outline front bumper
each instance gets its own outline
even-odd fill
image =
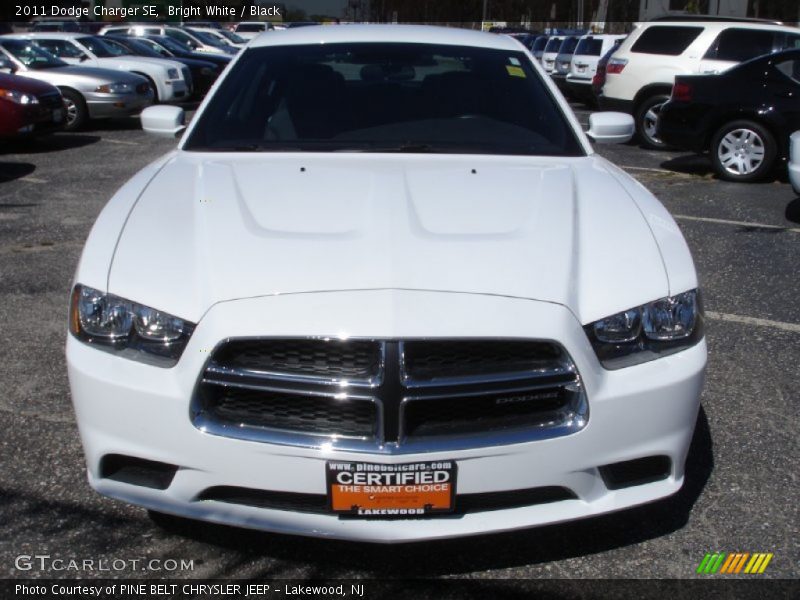
[[[233,301],[214,305],[199,323],[179,363],[171,370],[153,367],[96,350],[68,336],[67,357],[70,385],[92,486],[102,494],[160,511],[211,521],[292,534],[380,542],[408,541],[451,537],[521,528],[592,516],[652,501],[676,492],[682,486],[685,460],[698,410],[706,359],[705,341],[679,354],[629,368],[609,372],[601,368],[579,323],[566,308],[549,303],[475,295],[401,291],[366,291],[291,295]],[[197,429],[190,419],[190,399],[210,351],[222,338],[255,336],[276,337],[340,335],[391,339],[478,337],[558,340],[570,354],[579,370],[590,406],[588,422],[582,430],[567,436],[515,444],[453,450],[375,453],[283,445],[216,436]],[[357,461],[392,464],[453,459],[458,465],[458,494],[470,494],[558,486],[572,490],[576,499],[484,512],[411,520],[361,520],[197,499],[207,489],[218,486],[324,495],[326,460]],[[180,465],[167,490],[153,489],[100,477],[100,460],[110,453]],[[598,466],[655,455],[669,457],[672,469],[664,479],[624,489],[609,490],[598,470]]]
[[[62,105],[56,108],[51,106],[37,105],[30,106],[16,106],[8,109],[4,115],[4,121],[0,130],[0,138],[31,137],[55,132],[63,129],[65,122],[65,110]]]
[[[117,118],[125,117],[138,114],[145,108],[153,103],[154,95],[149,89],[147,93],[125,94],[101,94],[93,92],[84,94],[90,118],[94,119]]]

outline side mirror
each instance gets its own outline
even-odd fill
[[[635,132],[635,124],[632,116],[625,113],[617,112],[598,112],[589,116],[589,129],[585,132],[595,143],[626,143],[632,138]]]
[[[165,105],[158,105],[148,107],[141,112],[141,121],[144,131],[162,137],[177,137],[185,128],[185,114],[183,109],[177,106]]]
[[[788,167],[789,178],[794,191],[796,194],[800,195],[800,130],[790,135],[790,157]]]

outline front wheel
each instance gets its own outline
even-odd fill
[[[82,129],[86,124],[89,118],[88,110],[83,96],[77,92],[72,90],[62,90],[63,97],[66,115],[64,130],[70,132]]]
[[[635,117],[637,133],[642,144],[647,148],[659,150],[666,149],[668,146],[656,135],[658,120],[661,107],[669,100],[669,96],[664,94],[658,94],[647,98],[638,107]]]
[[[766,128],[755,122],[743,120],[729,123],[721,127],[714,135],[711,142],[710,153],[713,166],[717,174],[724,179],[737,182],[754,182],[762,179],[772,172],[777,154],[777,147],[774,137]]]

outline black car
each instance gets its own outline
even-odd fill
[[[146,35],[144,36],[134,36],[134,39],[139,40],[147,44],[163,58],[183,58],[199,60],[206,62],[210,62],[218,66],[221,71],[232,61],[232,56],[212,53],[199,52],[195,52],[190,48],[170,37],[158,35]]]
[[[201,95],[205,94],[220,74],[223,69],[212,62],[190,58],[171,56],[167,57],[154,50],[148,45],[137,38],[118,35],[107,35],[102,38],[124,47],[127,52],[133,55],[172,60],[184,64],[189,68],[192,77],[193,91],[197,94]]]
[[[718,75],[676,76],[670,100],[661,108],[656,133],[667,145],[697,152],[708,151],[715,170],[722,178],[733,181],[748,182],[760,180],[774,173],[775,167],[789,156],[789,135],[800,128],[800,48],[754,58]]]

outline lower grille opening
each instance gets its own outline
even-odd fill
[[[224,486],[219,486],[205,489],[196,499],[202,501],[211,500],[215,501],[269,509],[321,514],[330,512],[327,496],[320,494],[313,494],[260,490],[240,487]]]
[[[103,457],[100,464],[100,477],[139,486],[162,490],[168,489],[178,469],[176,465],[116,454],[110,454]]]
[[[563,387],[558,388],[507,392],[477,396],[468,396],[408,401],[404,414],[404,436],[417,437],[464,434],[551,425],[564,419],[562,412],[567,406],[574,393]]]
[[[312,494],[272,491],[228,486],[218,486],[204,490],[196,499],[202,501],[217,501],[269,509],[321,514],[332,514],[329,508],[327,496],[323,494]],[[412,518],[439,518],[458,515],[516,508],[576,499],[576,495],[567,488],[556,486],[549,486],[525,489],[471,494],[460,494],[456,496],[454,512]],[[355,518],[342,515],[339,518]]]
[[[611,490],[621,489],[650,483],[668,478],[671,471],[671,459],[667,456],[653,456],[611,464],[599,467],[600,473],[607,488]]]

